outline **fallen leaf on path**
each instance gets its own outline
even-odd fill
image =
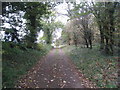
[[[49,81],[53,82],[55,80],[53,79]]]
[[[74,77],[69,77],[72,78]]]
[[[52,76],[55,78],[57,76]]]
[[[37,85],[35,88],[39,88]]]
[[[36,71],[32,72],[35,73],[36,73]]]
[[[66,81],[63,81],[63,83],[66,83]]]
[[[50,83],[48,80],[47,83]]]
[[[43,76],[45,74],[40,74]]]
[[[68,83],[70,83],[69,81]]]
[[[47,78],[44,78],[44,80],[47,80]]]
[[[62,88],[66,85],[64,84],[60,87]]]
[[[72,80],[75,82],[77,80]]]

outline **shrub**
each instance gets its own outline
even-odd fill
[[[2,59],[3,64],[2,65],[3,71],[2,78],[3,76],[2,83],[3,87],[12,88],[13,88],[16,82],[19,78],[20,77],[26,73],[27,73],[28,70],[44,55],[51,49],[51,46],[49,45],[44,45],[44,46],[40,44],[38,45],[39,47],[39,49],[35,50],[37,49],[34,49],[26,48],[26,45],[22,44],[17,44],[9,42],[5,43],[7,42],[3,42],[2,53],[2,57],[3,61]],[[13,47],[10,46],[12,45]]]

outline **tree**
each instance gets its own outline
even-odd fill
[[[89,21],[90,17],[89,15],[85,15],[80,18],[82,19],[79,19],[80,24],[81,24],[83,29],[81,30],[83,30],[83,34],[84,36],[83,37],[85,41],[87,48],[89,48],[89,45],[92,50],[92,46],[93,34],[92,30],[89,28],[89,23],[90,25]]]
[[[115,32],[114,21],[115,20],[114,17],[115,19],[114,15],[116,8],[116,7],[118,3],[119,2],[101,2],[94,4],[95,3],[91,3],[93,4],[93,8],[90,10],[92,10],[94,15],[96,18],[96,20],[98,24],[100,32],[101,38],[101,48],[99,48],[105,50],[106,54],[113,54],[113,46],[114,42],[113,37],[114,39],[113,34],[114,30]]]
[[[3,29],[5,32],[5,39],[4,37],[5,41],[10,41],[15,42],[13,41],[17,40],[15,41],[19,43],[21,41],[19,37],[20,37],[19,31],[20,32],[21,32],[21,28],[23,28],[23,24],[22,17],[23,15],[21,13],[22,8],[18,6],[23,6],[23,4],[21,3],[17,4],[19,3],[5,2],[3,2],[2,5],[2,12],[3,10],[2,14],[3,18],[2,17],[3,21],[3,25],[4,23],[8,23],[10,27],[11,28],[5,27],[3,27]],[[19,8],[21,9],[18,9]]]
[[[43,27],[42,30],[43,30],[46,43],[47,44],[51,44],[52,43],[52,39],[53,33],[56,29],[64,27],[62,26],[64,25],[60,22],[55,22],[51,17],[50,19],[46,19],[46,20],[42,22]]]
[[[29,33],[27,37],[28,47],[31,47],[32,45],[32,49],[35,45],[35,41],[38,39],[36,39],[38,30],[42,29],[41,28],[41,25],[39,21],[41,20],[42,15],[51,13],[49,11],[49,9],[50,5],[49,7],[48,3],[43,4],[42,2],[38,3],[40,2],[33,2],[31,3],[26,3],[26,7],[25,10],[26,12],[24,18],[27,19],[27,25],[30,32]]]
[[[76,46],[77,46],[77,42],[78,40],[76,36],[77,35],[79,34],[75,33],[75,30],[77,30],[78,27],[79,29],[79,31],[83,33],[81,34],[84,36],[82,36],[84,39],[86,43],[87,48],[90,46],[91,49],[92,47],[93,33],[91,29],[90,30],[90,25],[89,24],[91,23],[89,23],[91,16],[89,8],[87,7],[87,3],[83,3],[83,2],[77,5],[75,4],[73,9],[68,11],[71,11],[68,13],[70,18],[70,20],[74,20],[76,22],[73,22],[74,26],[77,25],[77,28],[75,29],[73,31],[74,41]]]
[[[34,48],[35,46],[36,39],[37,35],[37,31],[40,30],[41,26],[41,23],[40,25],[39,21],[44,14],[48,14],[50,13],[49,10],[50,5],[48,3],[36,2],[19,2],[21,3],[13,2],[9,2],[1,4],[3,5],[3,12],[2,16],[6,19],[3,20],[10,24],[11,28],[10,29],[6,29],[5,34],[6,32],[6,37],[4,38],[8,41],[10,41],[10,37],[13,42],[16,38],[17,42],[21,41],[19,40],[19,36],[18,31],[16,27],[18,27],[18,26],[22,28],[22,31],[26,30],[25,31],[24,33],[26,33],[26,37],[24,41],[28,42],[27,43],[27,46],[31,48]],[[22,26],[23,28],[23,23],[21,19],[23,19],[23,18],[20,13],[21,12],[22,12],[22,16],[23,14],[25,20],[27,21],[26,25],[26,29],[25,26],[23,30]]]

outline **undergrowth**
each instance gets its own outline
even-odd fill
[[[89,80],[95,83],[96,83],[97,87],[108,88],[116,88],[117,86],[117,62],[118,56],[116,55],[112,56],[108,56],[103,54],[99,51],[99,46],[94,46],[93,49],[83,48],[80,47],[80,46],[76,48],[75,46],[69,46],[65,48],[64,47],[64,51],[71,57],[71,59],[78,68],[79,69],[80,69],[86,78],[89,78]]]
[[[40,59],[43,55],[47,54],[47,53],[51,48],[52,47],[48,45],[44,46],[41,46],[41,49],[37,50],[33,49],[24,48],[24,50],[22,49],[17,45],[13,48],[10,48],[10,44],[6,43],[3,43],[2,58],[2,84],[3,88],[13,88],[15,84],[20,77],[21,76],[27,73],[28,70],[39,60],[40,60]]]

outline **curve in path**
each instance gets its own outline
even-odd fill
[[[54,49],[50,51],[46,56],[42,58],[43,59],[39,61],[33,69],[29,71],[27,75],[18,82],[20,82],[19,87],[26,88],[84,88],[81,83],[80,78],[74,66],[71,62],[69,58],[66,56],[62,50],[63,49]]]

